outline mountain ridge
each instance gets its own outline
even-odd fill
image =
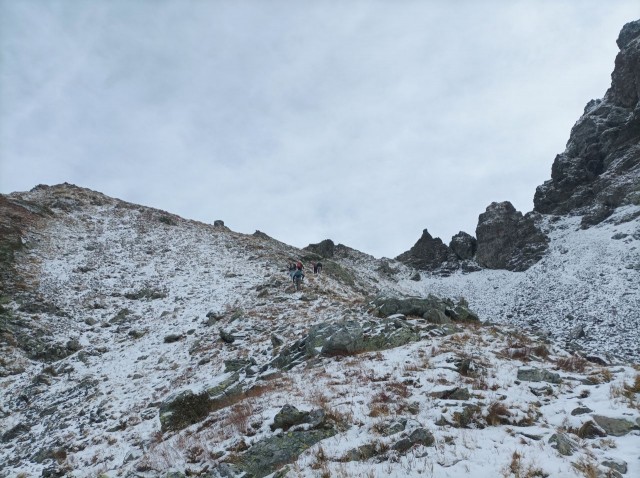
[[[420,243],[404,261],[375,257],[329,240],[299,250],[258,231],[251,235],[234,232],[220,221],[210,224],[184,219],[168,212],[130,203],[68,183],[0,196],[0,452],[0,477],[125,477],[129,478],[375,476],[527,477],[634,476],[640,474],[637,443],[640,436],[640,204],[635,201],[635,169],[624,169],[614,189],[629,201],[598,203],[611,182],[578,208],[522,215],[507,202],[490,204],[480,222],[488,229],[476,239],[462,233],[448,247],[424,230]],[[626,71],[640,42],[640,20],[624,27],[619,40],[624,54],[615,66]],[[545,194],[565,194],[556,171],[576,169],[587,157],[566,155],[555,163]],[[289,263],[302,259],[306,274],[302,291],[295,290],[288,274]],[[635,131],[636,109],[615,126],[617,139]],[[582,188],[596,184],[605,172],[570,190],[583,199]],[[587,117],[575,126],[568,150],[573,147]],[[609,94],[585,114],[592,115],[616,95]],[[635,145],[620,152],[633,166]],[[318,260],[324,265],[320,274],[313,274],[309,265]],[[603,145],[598,136],[589,136],[585,143]],[[636,77],[615,74],[627,83]]]

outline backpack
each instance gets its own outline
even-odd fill
[[[299,260],[296,265],[296,267],[298,270],[302,270],[303,266],[301,262]]]

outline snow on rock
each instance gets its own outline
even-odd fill
[[[380,260],[338,244],[319,275],[307,274],[302,292],[295,292],[286,265],[309,254],[260,234],[249,236],[121,201],[67,184],[2,197],[46,213],[21,231],[28,246],[15,252],[13,292],[1,297],[0,476],[140,477],[268,475],[277,471],[280,476],[483,476],[583,476],[589,470],[625,469],[628,476],[640,475],[637,444],[640,440],[640,372],[631,363],[638,358],[638,221],[621,221],[639,209],[621,208],[604,223],[583,231],[579,218],[546,217],[542,227],[550,239],[548,254],[524,273],[492,270],[443,277],[423,273],[417,281],[414,270],[391,259]],[[382,312],[380,297],[397,298],[396,304],[427,304],[442,314]],[[342,343],[351,329],[367,347],[345,347],[330,353],[328,344]],[[302,418],[281,429],[283,410],[297,410]],[[532,369],[540,381],[525,379]],[[586,433],[590,426],[606,435]],[[570,334],[579,324],[583,333]]]

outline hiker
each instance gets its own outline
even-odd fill
[[[314,274],[318,274],[321,272],[322,268],[322,264],[321,262],[318,262],[314,263]]]
[[[296,270],[296,265],[294,262],[290,262],[288,268],[288,272],[290,276],[291,279],[293,279],[294,274]]]
[[[293,274],[292,275],[292,280],[295,284],[296,278],[300,278],[300,280],[304,279],[304,272],[300,269],[296,268]]]

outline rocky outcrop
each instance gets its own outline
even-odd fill
[[[311,244],[304,248],[305,250],[326,258],[331,258],[334,256],[336,247],[334,243],[331,239],[326,239],[317,244]]]
[[[460,260],[470,260],[475,256],[477,248],[477,240],[472,236],[465,232],[461,231],[452,237],[449,247]]]
[[[408,298],[380,297],[374,300],[373,304],[380,316],[389,317],[398,314],[406,316],[412,316],[421,317],[430,322],[440,324],[447,323],[453,321],[479,321],[478,316],[470,310],[466,301],[462,298],[456,305],[451,299],[440,299],[432,294],[425,298],[416,297]]]
[[[494,202],[489,205],[484,213],[479,216],[479,222],[476,229],[477,245],[476,259],[479,264],[489,269],[504,269],[512,271],[524,271],[541,259],[548,246],[548,239],[537,227],[531,213],[523,216],[521,212],[517,211],[509,201],[499,203]]]
[[[399,255],[396,259],[397,260],[417,269],[428,271],[445,270],[454,270],[458,268],[458,259],[455,253],[447,246],[438,237],[434,238],[430,235],[427,229],[424,229],[421,237],[411,249]]]
[[[605,219],[619,206],[629,204],[640,204],[640,108],[638,99],[640,95],[640,20],[624,25],[617,41],[620,51],[616,57],[611,86],[602,100],[591,100],[586,106],[582,116],[573,127],[565,151],[556,157],[553,164],[550,179],[537,188],[534,199],[534,211],[546,214],[578,214],[586,217],[582,227],[588,227]]]
[[[366,321],[346,320],[335,322],[327,322],[315,325],[311,327],[307,336],[295,342],[290,346],[283,349],[277,357],[269,365],[279,369],[288,370],[318,355],[327,356],[337,356],[358,354],[363,352],[385,350],[420,340],[420,333],[403,320],[391,318],[379,321]]]

